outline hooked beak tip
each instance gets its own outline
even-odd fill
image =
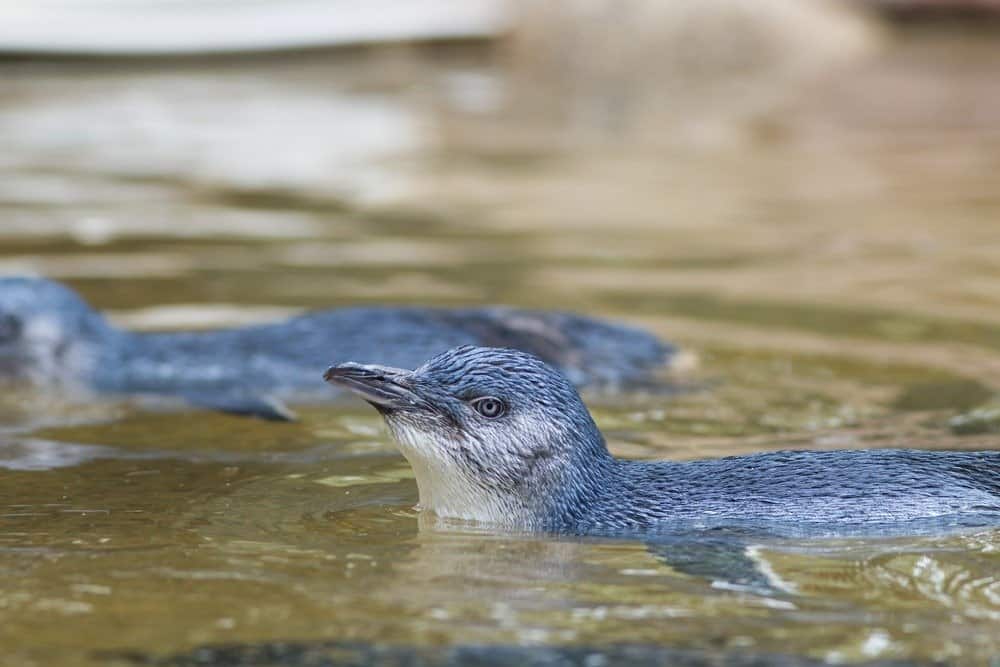
[[[325,381],[338,384],[345,380],[356,379],[366,379],[383,378],[387,376],[390,369],[386,369],[376,366],[370,366],[352,362],[346,362],[344,363],[332,365],[324,372],[323,377]]]
[[[323,375],[325,381],[351,391],[378,408],[400,408],[413,406],[420,401],[408,384],[405,379],[409,372],[402,369],[364,365],[351,362],[329,367]]]
[[[330,366],[323,374],[323,379],[327,382],[336,382],[338,375],[342,370],[342,366]]]

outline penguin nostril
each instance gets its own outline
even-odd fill
[[[21,336],[23,328],[21,320],[16,316],[9,314],[0,314],[0,344],[15,342]]]

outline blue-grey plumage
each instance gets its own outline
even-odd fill
[[[43,278],[0,277],[0,378],[16,376],[41,384],[74,387],[99,393],[172,395],[225,409],[253,411],[254,401],[262,396],[297,402],[328,401],[333,395],[314,371],[333,355],[342,358],[378,358],[394,365],[413,366],[433,355],[461,344],[497,345],[528,350],[553,363],[577,384],[606,388],[651,383],[673,354],[673,348],[645,331],[568,313],[495,307],[456,309],[412,307],[361,307],[309,313],[271,324],[199,332],[139,333],[115,328],[68,287]]]
[[[349,363],[332,366],[324,376],[328,381],[354,391],[378,409],[415,472],[422,507],[444,517],[482,521],[513,527],[590,533],[645,532],[678,527],[760,524],[808,524],[821,531],[845,532],[849,526],[888,526],[923,520],[967,523],[973,517],[1000,524],[1000,452],[938,452],[911,450],[790,451],[687,462],[645,462],[616,459],[609,453],[602,435],[572,384],[558,371],[531,354],[513,350],[463,346],[438,355],[415,370]]]

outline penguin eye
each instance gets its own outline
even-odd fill
[[[16,316],[9,314],[0,314],[0,343],[6,343],[16,341],[20,336],[23,328],[21,320]]]
[[[483,397],[472,401],[472,405],[476,411],[486,418],[493,419],[500,417],[505,413],[507,408],[504,402],[497,398],[493,397]]]

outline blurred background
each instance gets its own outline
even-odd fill
[[[616,312],[636,318],[669,313],[672,336],[736,340],[732,326],[766,344],[858,348],[847,337],[906,344],[891,349],[925,360],[928,352],[913,345],[933,340],[940,364],[957,343],[980,345],[971,373],[994,369],[998,245],[996,169],[1000,103],[995,85],[1000,56],[990,2],[824,2],[712,0],[547,3],[431,0],[415,3],[289,2],[65,2],[0,7],[0,146],[0,271],[31,271],[70,281],[93,300],[140,326],[169,324],[173,315],[136,314],[140,306],[211,304],[184,325],[235,315],[214,305],[310,306],[360,301],[505,302]]]
[[[595,399],[596,414],[616,453],[636,457],[692,458],[770,449],[911,446],[946,449],[1000,448],[1000,3],[988,0],[627,0],[211,1],[42,0],[0,6],[0,273],[34,273],[65,281],[122,325],[143,329],[210,327],[258,321],[308,308],[364,303],[507,304],[581,311],[646,326],[688,351],[676,380],[694,390],[678,395]],[[358,407],[309,413],[292,430],[200,413],[178,424],[169,416],[113,412],[97,425],[79,426],[80,414],[31,435],[54,451],[51,471],[4,472],[0,494],[11,509],[0,564],[12,574],[0,596],[1,638],[22,664],[76,658],[85,650],[127,645],[170,652],[208,641],[329,636],[395,641],[671,641],[672,645],[790,652],[834,661],[890,658],[982,662],[998,653],[1000,541],[996,532],[929,543],[855,544],[775,557],[774,565],[806,595],[793,604],[655,579],[642,549],[511,541],[508,556],[486,557],[476,541],[414,536],[412,479],[369,413]],[[82,630],[69,638],[54,621],[66,617]],[[175,451],[150,474],[141,461]],[[630,621],[669,618],[644,630]],[[46,562],[23,560],[26,552],[49,554]],[[520,570],[540,557],[552,567]]]

